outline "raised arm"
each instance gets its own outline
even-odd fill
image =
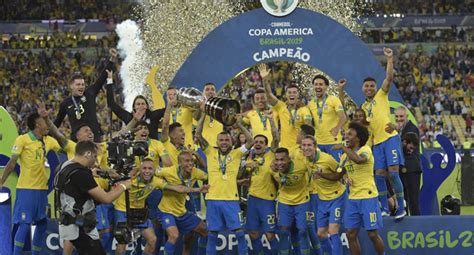
[[[112,77],[113,79],[113,74],[111,70],[106,70],[108,76],[106,89],[106,93],[107,103],[109,107],[116,116],[124,122],[126,123],[130,122],[132,118],[132,114],[124,109],[119,105],[115,102],[114,89],[113,91],[114,86],[113,82]],[[109,85],[109,81],[112,81],[110,84]]]
[[[204,138],[202,134],[203,130],[204,122],[205,118],[205,114],[202,114],[201,115],[198,121],[195,134],[200,144],[202,149],[205,150],[207,149],[209,145],[208,141]],[[204,113],[203,108],[204,108],[204,104],[205,103],[201,104],[201,111]]]
[[[61,148],[63,148],[67,145],[68,141],[65,137],[54,124],[51,120],[50,121],[49,115],[52,111],[52,109],[48,110],[46,110],[44,103],[41,103],[37,105],[37,111],[39,115],[43,118],[48,126],[50,134],[54,138],[58,141]]]
[[[277,104],[278,100],[273,93],[271,88],[270,83],[267,79],[268,75],[270,72],[267,65],[263,63],[257,66],[261,77],[263,86],[264,86],[267,97],[269,103],[273,106],[276,104]]]
[[[60,104],[58,113],[54,122],[54,124],[56,127],[60,127],[67,113],[66,110],[66,106],[64,102],[64,101]]]
[[[271,146],[272,151],[274,151],[278,148],[280,140],[280,137],[278,127],[273,118],[273,114],[272,110],[267,110],[266,112],[266,116],[267,118],[270,122],[272,138],[272,142],[270,146]]]
[[[170,117],[171,109],[171,105],[168,101],[168,103],[166,106],[162,122],[162,129],[161,138],[161,142],[165,143],[169,139],[169,135]]]
[[[243,125],[242,118],[241,114],[237,114],[237,120],[236,124],[237,126],[244,135],[246,139],[245,147],[248,149],[249,149],[253,146],[254,142],[253,136],[252,135],[248,129]]]
[[[116,49],[110,48],[112,49],[109,49],[110,58],[107,62],[105,67],[99,72],[99,75],[97,79],[94,84],[87,88],[86,92],[94,93],[92,94],[96,95],[99,93],[102,88],[102,87],[105,82],[108,75],[106,71],[107,70],[111,70],[113,71],[115,69],[114,66],[118,54]]]
[[[338,96],[345,110],[345,95],[346,95],[344,90],[347,82],[345,79],[340,79],[338,83]]]
[[[384,92],[388,93],[390,90],[390,86],[393,80],[394,71],[393,70],[393,51],[389,48],[384,48],[384,55],[386,56],[387,62],[386,73],[386,77],[384,81],[383,80],[382,88]]]

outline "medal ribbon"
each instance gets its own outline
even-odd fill
[[[369,107],[367,111],[367,116],[368,118],[372,118],[372,109],[375,104],[375,100],[373,98],[372,101],[370,103]]]
[[[218,158],[220,171],[221,171],[224,176],[226,173],[226,167],[227,159],[227,155],[224,155],[224,159],[222,161],[220,152],[218,152]]]
[[[289,123],[290,124],[294,126],[295,125],[295,121],[297,114],[297,109],[294,109],[293,115],[292,112],[289,106],[287,106],[287,108],[290,114],[290,118]]]
[[[257,111],[259,117],[261,122],[263,124],[265,131],[267,128],[267,118],[263,115],[261,114],[260,110],[257,109],[256,111]]]
[[[81,114],[80,108],[80,104],[77,103],[74,96],[71,96],[72,98],[73,103],[75,108],[76,116],[80,116]]]
[[[319,122],[322,122],[322,116],[324,108],[326,103],[327,97],[327,95],[324,95],[321,107],[319,107],[319,101],[316,97],[316,104],[318,112]]]

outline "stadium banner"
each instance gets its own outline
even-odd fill
[[[379,16],[361,17],[358,21],[366,27],[371,28],[385,28],[387,29],[397,27],[397,28],[406,27],[421,27],[428,28],[449,27],[453,25],[460,26],[467,26],[471,23],[468,21],[466,23],[466,18],[469,20],[470,16],[460,15],[444,15],[446,16],[438,15],[409,15],[401,17],[401,14],[391,14],[395,16]]]
[[[471,255],[474,248],[474,240],[473,236],[474,226],[474,216],[414,216],[407,217],[401,222],[397,223],[391,218],[384,218],[384,227],[380,230],[380,234],[384,242],[387,255],[401,255],[412,254],[423,255],[444,254]],[[59,242],[58,228],[56,220],[49,220],[46,239],[46,254],[61,254],[62,251]],[[218,254],[237,254],[237,238],[232,234],[224,233],[219,235],[217,247]],[[363,254],[368,255],[376,254],[372,244],[365,231],[361,230],[359,237]],[[341,229],[341,240],[343,244],[345,255],[349,254],[347,237]],[[262,240],[264,248],[268,248],[270,244],[264,239]],[[176,254],[181,254],[181,248],[177,246]],[[247,240],[249,244],[249,249],[252,250],[251,243],[247,235]],[[195,241],[195,248],[191,251],[197,251],[197,241]]]
[[[313,11],[297,7],[289,16],[277,17],[268,14],[262,7],[239,15],[223,23],[212,31],[198,44],[178,71],[171,84],[178,87],[195,87],[201,90],[206,82],[213,82],[219,90],[234,77],[243,71],[258,63],[274,61],[290,61],[304,63],[322,71],[336,81],[343,78],[347,79],[346,91],[359,106],[366,99],[361,91],[363,79],[369,76],[374,77],[380,85],[386,75],[385,69],[376,58],[369,47],[357,36],[343,25],[329,17]],[[391,101],[403,102],[399,93],[396,89],[391,89],[389,97]]]

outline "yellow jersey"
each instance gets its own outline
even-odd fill
[[[271,145],[273,138],[272,139],[271,126],[269,120],[266,119],[265,113],[258,110],[251,110],[246,113],[242,119],[242,120],[245,124],[250,126],[252,134],[255,138],[256,135],[262,135],[266,136],[268,140],[268,144]],[[275,122],[276,125],[278,125],[278,114],[275,110],[271,110],[273,111],[273,118]]]
[[[189,145],[193,145],[193,137],[192,133],[193,121],[193,110],[187,107],[181,106],[176,108],[172,108],[170,114],[170,124],[177,122],[181,124],[184,130],[185,134],[185,143],[186,147]]]
[[[173,165],[178,165],[178,157],[180,152],[186,149],[184,146],[178,148],[173,144],[171,142],[169,138],[166,142],[162,143],[167,154],[170,158]]]
[[[273,110],[277,112],[280,122],[280,146],[288,149],[296,145],[296,138],[300,129],[301,125],[307,121],[311,122],[312,117],[310,112],[307,107],[301,107],[297,109],[289,109],[286,104],[279,100],[273,107]]]
[[[388,134],[385,130],[387,124],[391,123],[390,116],[390,106],[388,98],[388,93],[383,90],[384,89],[379,89],[372,101],[367,101],[362,105],[362,109],[366,112],[366,115],[370,124],[370,130],[372,131],[374,138],[374,145],[379,144],[398,134],[395,130]]]
[[[197,180],[201,180],[202,181],[207,180],[207,174],[201,170],[194,168],[191,173],[191,177],[189,179],[185,179],[181,176],[179,172],[179,168],[175,166],[170,167],[162,168],[163,169],[155,174],[165,179],[169,185],[181,185],[189,187],[193,187]],[[183,215],[187,212],[185,204],[187,199],[189,199],[189,195],[169,190],[164,190],[162,198],[158,207],[162,212],[171,214],[178,217]]]
[[[310,180],[309,171],[306,165],[306,161],[296,161],[292,160],[290,164],[290,169],[288,173],[284,175],[278,172],[273,172],[273,177],[279,184],[278,198],[278,202],[289,205],[297,205],[305,203],[309,201],[309,191],[308,184]]]
[[[366,163],[361,164],[357,164],[349,159],[345,153],[341,157],[341,165],[344,165],[348,175],[352,180],[352,184],[349,189],[349,199],[364,199],[376,197],[378,196],[378,192],[375,184],[374,175],[374,160],[372,152],[369,146],[366,145],[360,148],[357,152],[358,155],[365,155],[368,159]]]
[[[315,126],[316,136],[317,143],[323,145],[340,143],[342,140],[342,136],[339,131],[337,137],[333,136],[330,131],[338,124],[339,120],[339,112],[344,112],[342,104],[339,98],[331,95],[325,95],[322,101],[317,101],[314,99],[309,102],[308,107],[311,112],[314,122]]]
[[[51,150],[58,152],[61,148],[57,141],[53,138],[49,136],[44,136],[41,141],[36,137],[34,133],[30,131],[28,133],[18,136],[15,141],[12,151],[12,155],[18,155],[20,167],[20,173],[16,188],[40,190],[48,190],[48,178],[45,167],[45,158],[47,153]]]
[[[346,188],[341,181],[333,181],[322,178],[317,179],[312,179],[311,184],[311,189],[316,189],[320,200],[332,200],[337,198],[343,194]],[[337,173],[338,164],[332,156],[317,149],[315,162],[308,161],[308,167],[311,171],[311,173],[317,172],[328,173]]]
[[[168,155],[168,154],[163,144],[159,141],[155,139],[149,139],[147,140],[148,148],[148,155],[144,157],[152,160],[153,162],[154,167],[157,168],[159,167],[160,160],[162,156]],[[139,167],[141,162],[140,158],[142,157],[135,157],[135,165]]]
[[[204,124],[203,128],[202,135],[206,141],[207,141],[210,146],[217,146],[217,138],[218,134],[222,132],[224,128],[223,124],[209,116],[206,116],[204,120]],[[196,121],[196,125],[197,127],[197,123]]]
[[[210,187],[205,199],[210,200],[239,200],[237,185],[237,176],[239,171],[241,159],[245,152],[246,152],[244,147],[231,150],[227,155],[221,155],[217,148],[209,146],[204,151],[207,158],[208,178]]]
[[[145,201],[146,199],[152,191],[158,188],[163,190],[167,184],[163,179],[157,177],[153,177],[150,182],[146,183],[142,181],[139,175],[131,179],[131,186],[129,190],[130,208],[145,208]],[[114,208],[119,211],[126,212],[125,193],[124,191],[114,203]]]
[[[271,150],[265,153],[263,157],[256,156],[252,159],[248,158],[246,162],[248,166],[248,164],[255,161],[260,165],[254,169],[246,168],[246,171],[252,171],[250,179],[250,186],[248,192],[248,194],[254,197],[267,200],[275,200],[277,193],[277,188],[273,180],[272,173],[273,173],[270,168],[271,164],[274,159],[274,154]]]

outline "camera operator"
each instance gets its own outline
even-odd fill
[[[147,210],[145,207],[145,201],[152,191],[158,188],[164,190],[168,190],[180,193],[198,192],[202,189],[188,187],[183,185],[171,185],[162,179],[154,176],[155,172],[155,168],[152,159],[146,158],[140,163],[140,171],[137,176],[132,177],[131,182],[132,184],[129,192],[130,204],[130,209],[145,209],[143,212],[145,223],[138,225],[134,225],[133,228],[143,229],[142,234],[147,243],[144,249],[144,254],[151,254],[154,252],[156,240],[156,236],[151,222],[146,215]],[[126,200],[125,194],[122,194],[114,203],[116,224],[121,225],[120,222],[126,222],[127,213]],[[118,243],[116,250],[116,254],[125,254],[126,244]]]
[[[130,187],[130,180],[121,182],[108,192],[99,187],[93,177],[91,168],[96,163],[98,150],[97,145],[91,141],[81,141],[76,145],[74,158],[62,164],[55,178],[55,187],[58,193],[59,204],[61,212],[59,230],[60,238],[64,240],[70,240],[78,251],[78,254],[106,254],[100,242],[98,232],[96,228],[96,217],[94,200],[103,203],[110,203],[119,197],[120,194]]]

